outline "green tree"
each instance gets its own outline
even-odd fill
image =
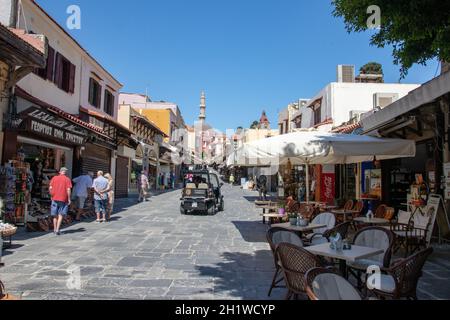
[[[371,44],[378,47],[393,46],[394,63],[400,66],[401,78],[405,77],[414,63],[425,65],[429,59],[437,58],[443,61],[450,61],[450,1],[444,0],[346,0],[332,0],[334,7],[334,16],[343,18],[348,32],[363,32],[369,30],[368,21],[372,13],[367,13],[369,6],[375,5],[380,8],[381,17],[379,30],[371,37]]]
[[[257,129],[259,125],[259,121],[255,121],[257,120],[253,121],[251,125],[250,124],[250,129]]]
[[[376,62],[369,62],[360,68],[360,73],[365,74],[372,74],[383,75],[383,72],[382,65]]]

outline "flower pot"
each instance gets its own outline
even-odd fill
[[[279,208],[279,215],[285,215],[285,209],[283,208]]]

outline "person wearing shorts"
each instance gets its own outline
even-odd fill
[[[94,173],[90,172],[88,174],[82,175],[72,180],[74,183],[73,196],[72,200],[77,210],[76,221],[80,221],[81,216],[84,212],[85,204],[88,197],[89,190],[92,186],[93,182],[92,179]]]
[[[66,176],[68,169],[64,167],[60,169],[60,174],[52,178],[50,182],[49,192],[50,192],[52,202],[51,207],[51,214],[53,218],[54,230],[55,235],[60,235],[60,228],[64,217],[68,214],[68,210],[71,202],[71,193],[72,183],[70,179]]]
[[[104,173],[100,170],[97,174],[97,178],[93,182],[92,186],[94,190],[94,200],[95,210],[97,217],[97,222],[106,222],[107,209],[108,203],[108,197],[109,181],[104,177]],[[103,219],[100,218],[103,216]]]

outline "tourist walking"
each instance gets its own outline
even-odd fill
[[[74,186],[72,196],[73,204],[76,208],[77,212],[76,217],[76,221],[80,221],[82,215],[84,214],[85,204],[89,194],[89,190],[92,188],[93,180],[93,172],[88,172],[88,174],[85,174],[73,179]]]
[[[106,175],[105,173],[105,177],[108,181],[108,188],[107,192],[108,196],[107,218],[108,222],[110,220],[114,207],[115,196],[114,191],[114,181],[111,175],[112,174],[107,173]]]
[[[109,182],[104,176],[104,172],[98,170],[97,177],[93,182],[94,196],[95,210],[97,217],[97,221],[98,223],[102,222],[106,222],[106,217],[108,201],[108,192],[107,194]]]
[[[52,178],[50,182],[49,191],[52,200],[51,207],[51,215],[53,218],[54,230],[54,234],[60,236],[60,228],[64,217],[67,216],[69,207],[71,202],[71,195],[72,183],[70,179],[66,176],[68,169],[63,166],[60,170],[59,175]]]
[[[148,192],[149,186],[149,181],[145,171],[142,171],[140,176],[139,179],[139,197],[138,202],[147,201]]]

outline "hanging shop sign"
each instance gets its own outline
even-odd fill
[[[19,114],[20,118],[16,123],[19,129],[20,130],[57,140],[70,145],[83,145],[87,141],[88,131],[60,117],[56,116],[45,110],[34,107],[32,107]]]

